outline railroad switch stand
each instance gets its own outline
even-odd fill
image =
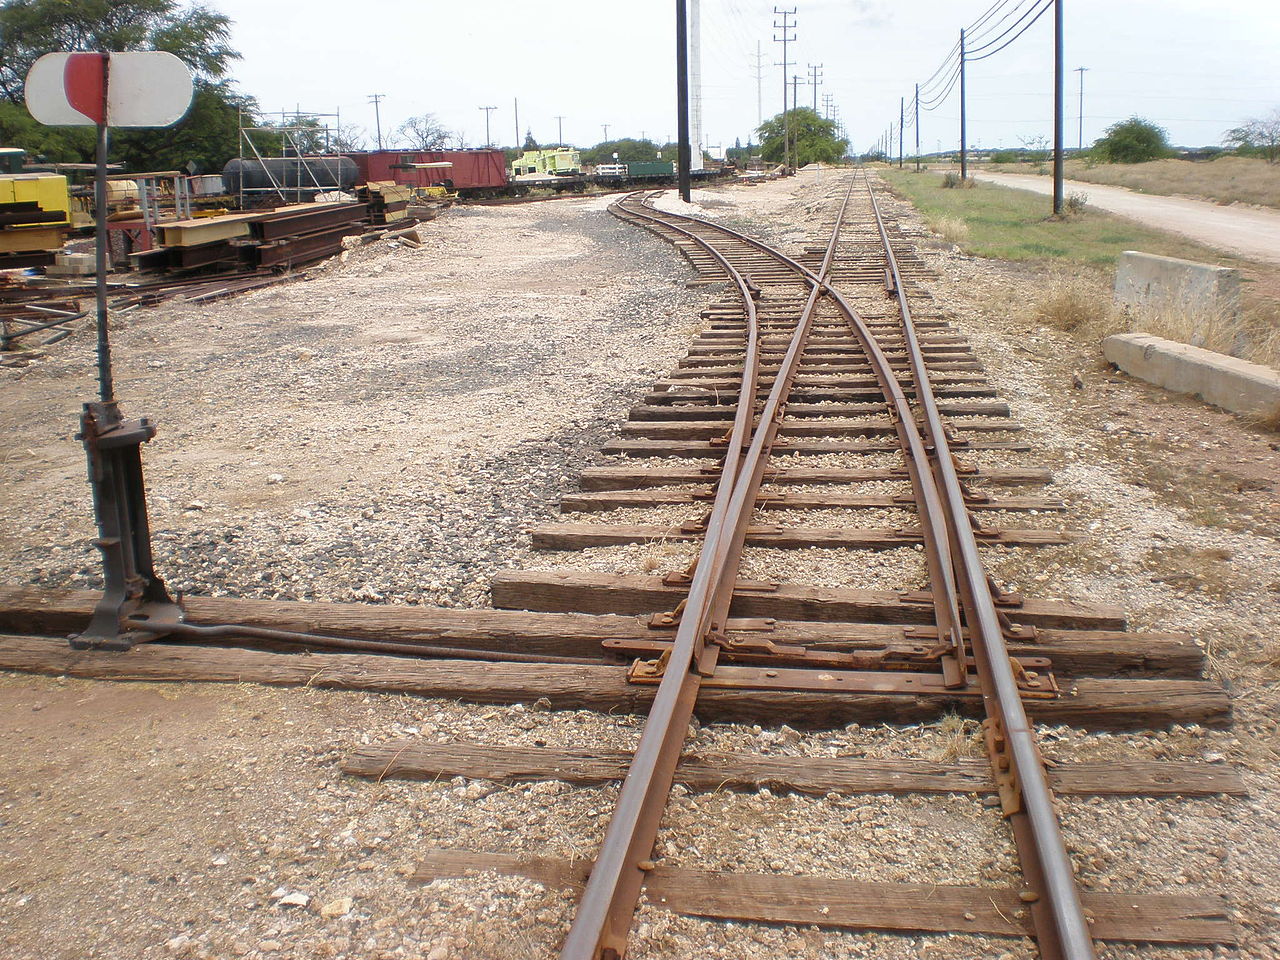
[[[99,537],[94,542],[103,554],[105,588],[87,629],[69,642],[74,649],[128,650],[136,643],[164,636],[163,626],[181,623],[183,613],[154,569],[142,471],[140,446],[155,435],[155,426],[149,419],[123,420],[115,401],[85,403],[81,419],[81,431],[76,437],[84,443]],[[154,628],[143,632],[126,628],[126,620],[145,621]]]

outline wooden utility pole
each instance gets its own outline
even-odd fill
[[[678,122],[677,171],[679,195],[684,202],[690,203],[690,168],[691,156],[689,138],[688,65],[688,45],[686,0],[676,0],[677,85],[677,118]]]
[[[490,135],[490,113],[498,108],[495,106],[481,106],[478,108],[485,112],[486,133],[485,144],[486,148],[492,146]]]
[[[920,172],[920,156],[921,152],[920,141],[920,109],[919,86],[918,82],[915,86],[914,111],[915,143],[915,168],[917,173]]]
[[[375,108],[376,137],[378,150],[381,151],[383,146],[380,123],[380,101],[386,96],[383,94],[374,94],[369,96],[369,102],[372,102]]]
[[[774,14],[782,16],[782,23],[774,22],[774,30],[781,29],[782,37],[774,36],[774,42],[782,42],[783,50],[783,59],[781,64],[783,80],[783,125],[784,167],[790,167],[790,124],[787,105],[787,89],[788,85],[787,70],[789,66],[788,55],[788,44],[794,40],[794,23],[789,22],[789,18],[795,15],[797,9],[781,10],[775,7]]]
[[[1085,67],[1079,67],[1074,69],[1079,75],[1079,97],[1078,120],[1078,150],[1083,151],[1083,113],[1084,103],[1083,74],[1089,69]]]
[[[1055,93],[1054,122],[1053,195],[1053,214],[1058,216],[1062,212],[1064,185],[1063,149],[1064,129],[1064,69],[1063,46],[1063,0],[1055,0],[1055,72],[1054,89]]]
[[[966,120],[966,100],[965,31],[962,27],[960,34],[960,148],[961,180],[967,179],[967,143]]]
[[[903,156],[904,146],[903,138],[904,136],[905,110],[905,98],[900,97],[899,141],[899,154],[898,163],[899,169],[902,169],[904,160]]]

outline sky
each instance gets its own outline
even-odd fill
[[[486,143],[486,105],[492,142],[511,145],[526,129],[542,144],[558,141],[560,115],[565,141],[583,147],[623,136],[668,141],[675,137],[675,5],[654,2],[566,4],[473,0],[469,3],[309,0],[205,0],[234,21],[232,44],[244,57],[231,71],[241,91],[256,97],[263,109],[335,114],[375,136],[375,111],[369,95],[380,94],[381,135],[388,146],[405,118],[430,113],[473,147]],[[1176,145],[1219,144],[1226,129],[1280,106],[1280,17],[1273,0],[1058,0],[1063,3],[1066,80],[1066,144],[1077,144],[1080,66],[1084,67],[1083,139],[1087,145],[1117,120],[1137,115],[1161,124]],[[791,0],[794,43],[788,45],[789,74],[801,76],[799,105],[812,105],[814,89],[804,81],[810,65],[822,65],[818,99],[830,95],[857,151],[867,149],[898,116],[900,96],[908,102],[907,154],[915,134],[910,115],[914,83],[928,81],[956,44],[960,29],[999,9],[970,36],[992,41],[1038,0]],[[758,121],[758,93],[765,118],[782,110],[783,72],[774,5],[745,0],[700,0],[704,145],[746,143]],[[1053,13],[1052,9],[1004,51],[967,66],[969,141],[975,147],[1017,146],[1052,134]],[[921,151],[955,148],[959,127],[958,88],[920,117]]]

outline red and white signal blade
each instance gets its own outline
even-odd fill
[[[35,120],[47,125],[95,125],[104,120],[109,127],[166,127],[182,119],[191,104],[193,85],[190,69],[180,59],[166,52],[146,51],[142,52],[82,53],[53,53],[44,55],[33,64],[26,78],[25,96],[28,109]],[[110,57],[107,84],[106,111],[103,117],[103,57]]]

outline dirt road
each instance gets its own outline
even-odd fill
[[[1235,254],[1262,261],[1280,263],[1280,212],[1239,206],[1223,206],[1206,201],[1135,193],[1124,188],[1077,181],[1066,181],[1065,190],[1086,193],[1090,206],[1132,219],[1152,227],[1176,233]],[[1002,185],[1047,194],[1052,193],[1052,180],[1044,176],[980,172],[974,174],[975,178]]]

